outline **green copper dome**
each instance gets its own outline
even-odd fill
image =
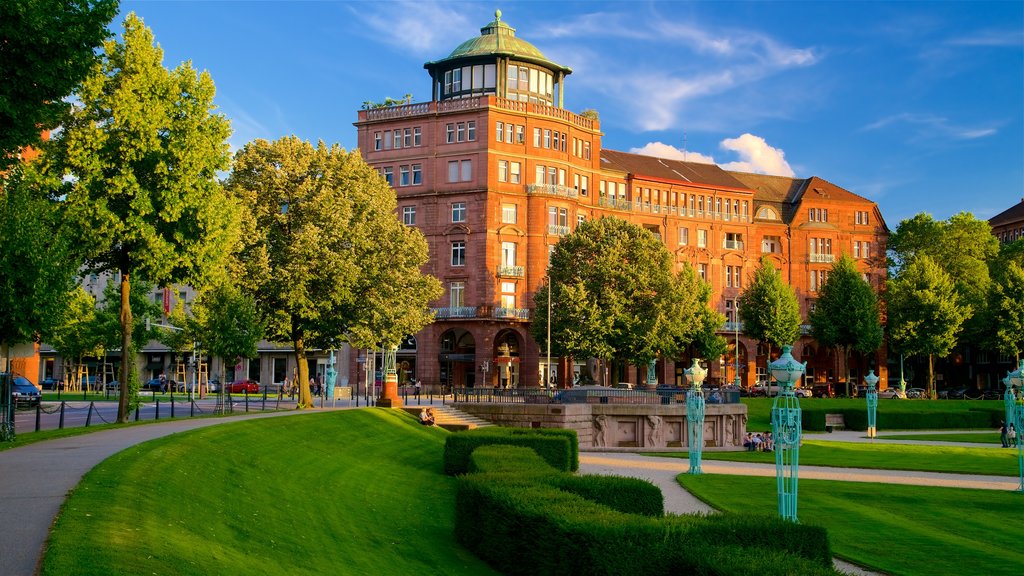
[[[557,64],[547,59],[542,52],[530,43],[515,36],[515,29],[500,20],[501,12],[496,10],[494,21],[481,28],[481,35],[463,42],[444,59],[427,63],[423,66],[428,69],[435,69],[457,60],[474,59],[498,56],[505,57],[538,65],[548,69],[554,72],[571,73],[571,69]]]

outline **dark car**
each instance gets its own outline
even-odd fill
[[[58,386],[58,380],[54,378],[50,377],[51,378],[46,378],[41,382],[41,386],[43,390],[57,390]]]
[[[245,393],[254,394],[259,392],[259,384],[253,380],[245,379],[246,380],[241,380],[230,383],[225,386],[225,391],[229,393],[236,394]]]
[[[831,398],[835,397],[835,393],[830,382],[825,384],[817,384],[812,387],[812,396],[818,398]]]
[[[160,393],[165,393],[173,383],[172,381],[164,380],[157,378],[152,378],[141,386],[141,391],[148,391]]]
[[[12,394],[13,400],[16,405],[23,405],[34,406],[40,404],[41,394],[39,389],[30,381],[26,378],[17,376],[13,379],[12,386]]]

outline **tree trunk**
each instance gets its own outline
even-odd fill
[[[128,423],[128,413],[129,401],[128,394],[131,371],[134,367],[134,358],[131,358],[132,316],[130,305],[130,293],[129,274],[122,269],[121,284],[120,322],[122,331],[121,352],[122,357],[120,391],[118,406],[117,423]]]
[[[308,364],[302,336],[295,336],[293,339],[298,372],[298,385],[299,395],[297,408],[301,409],[314,407],[309,382]]]
[[[933,354],[929,353],[928,356],[928,380],[927,384],[929,397],[934,400],[937,396],[935,389],[934,381],[933,368]]]
[[[849,366],[849,347],[845,346],[840,346],[840,350],[842,353],[844,372],[844,378],[846,382],[846,392],[847,398],[851,396],[850,391],[851,393],[850,373]]]

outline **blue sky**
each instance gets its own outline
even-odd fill
[[[502,11],[502,19],[552,60],[573,69],[565,88],[565,108],[577,112],[591,107],[600,113],[606,148],[671,156],[712,161],[726,168],[800,177],[818,176],[879,203],[890,229],[922,210],[942,219],[964,210],[986,220],[1024,198],[1024,2],[587,2],[211,1],[123,1],[122,12],[135,11],[154,32],[170,68],[185,60],[210,72],[218,89],[217,103],[234,124],[233,147],[257,138],[275,139],[289,134],[356,147],[355,118],[362,102],[412,94],[417,103],[430,100],[430,81],[422,63],[443,58]],[[120,18],[111,26],[120,33]]]

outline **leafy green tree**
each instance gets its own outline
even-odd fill
[[[873,352],[881,346],[883,335],[877,296],[868,282],[864,280],[853,259],[844,254],[834,263],[826,281],[821,288],[814,309],[809,315],[812,336],[819,344],[835,348],[844,361],[846,369],[846,393],[850,395],[849,352],[854,350],[864,354]]]
[[[86,263],[92,270],[121,272],[120,312],[121,348],[126,357],[131,352],[133,319],[130,303],[131,279],[136,275],[160,286],[180,282],[201,286],[212,271],[220,269],[237,237],[234,205],[225,195],[216,179],[218,171],[227,168],[229,122],[213,110],[214,84],[207,73],[198,73],[186,62],[171,71],[163,67],[163,51],[154,44],[153,34],[134,13],[126,17],[122,42],[106,41],[100,55],[101,64],[95,67],[75,94],[80,102],[50,146],[52,166],[67,178],[65,194],[69,222],[77,229],[76,238],[89,256]],[[123,362],[118,422],[128,420],[130,362]]]
[[[928,355],[928,390],[931,397],[935,397],[933,360],[935,355],[943,356],[949,354],[955,344],[965,321],[972,314],[970,305],[962,303],[950,276],[927,255],[919,253],[900,271],[899,275],[888,282],[887,297],[888,324],[891,344],[899,352],[910,355],[923,354]]]
[[[62,309],[57,322],[46,340],[65,359],[73,359],[77,365],[81,365],[84,356],[101,356],[105,348],[105,342],[109,337],[104,333],[102,321],[99,314],[95,298],[82,288],[78,287],[69,292],[67,303]],[[69,382],[73,375],[66,375]]]
[[[675,356],[698,333],[701,307],[706,307],[706,299],[702,301],[702,283],[688,265],[679,274],[674,273],[671,254],[653,235],[639,227],[617,218],[603,218],[583,223],[572,233],[564,237],[555,247],[548,270],[549,281],[535,293],[535,318],[531,325],[531,334],[543,349],[547,344],[547,315],[549,294],[552,300],[551,335],[552,350],[561,356],[622,361],[641,367],[660,354],[666,358]]]
[[[193,303],[192,310],[194,315],[192,321],[194,325],[197,339],[210,354],[228,361],[232,361],[238,358],[251,358],[256,356],[258,342],[264,337],[265,327],[254,300],[232,283],[220,283],[199,295]]]
[[[992,327],[986,322],[987,316],[984,312],[991,282],[989,267],[991,261],[998,255],[999,242],[991,233],[991,227],[987,221],[977,219],[970,213],[961,212],[944,221],[935,221],[929,214],[919,214],[910,219],[902,221],[890,237],[887,245],[890,263],[895,264],[892,275],[897,275],[901,267],[919,255],[927,255],[950,276],[962,303],[969,305],[973,315],[965,324],[960,337],[961,342],[975,343],[983,340]]]
[[[39,143],[41,131],[54,129],[69,106],[64,99],[89,72],[97,60],[94,51],[109,34],[106,26],[117,13],[118,0],[17,0],[0,2],[0,83],[0,170],[17,161],[17,153],[21,148]]]
[[[720,335],[718,331],[723,327],[726,317],[722,314],[706,306],[699,311],[699,327],[694,337],[693,343],[697,356],[704,359],[710,363],[713,359],[720,358],[728,352],[730,346],[728,339]]]
[[[763,257],[759,268],[751,281],[738,300],[739,318],[744,324],[743,329],[744,334],[760,342],[777,346],[790,345],[799,338],[801,320],[798,301],[795,292],[782,278],[781,274],[767,257]]]
[[[75,266],[67,236],[59,233],[61,219],[58,205],[46,197],[48,188],[37,175],[33,166],[16,165],[0,178],[0,356],[9,359],[9,346],[39,339],[50,335],[52,327],[59,323],[61,314],[73,285]],[[8,366],[0,366],[0,371],[8,371]]]
[[[271,143],[260,139],[247,144],[237,153],[228,188],[243,206],[243,235],[234,275],[266,316],[268,340],[292,343],[299,371],[299,407],[312,407],[306,353],[309,348],[329,348],[345,340],[357,347],[397,346],[405,336],[416,332],[433,320],[427,304],[442,294],[439,281],[419,271],[428,262],[427,243],[417,228],[404,226],[395,216],[397,203],[393,190],[357,153],[319,143],[316,147],[295,137],[286,137]]]
[[[1024,347],[1024,268],[1013,259],[1001,266],[993,282],[988,301],[988,309],[992,315],[992,332],[991,341],[995,348],[1006,354],[1012,354],[1019,359]]]

